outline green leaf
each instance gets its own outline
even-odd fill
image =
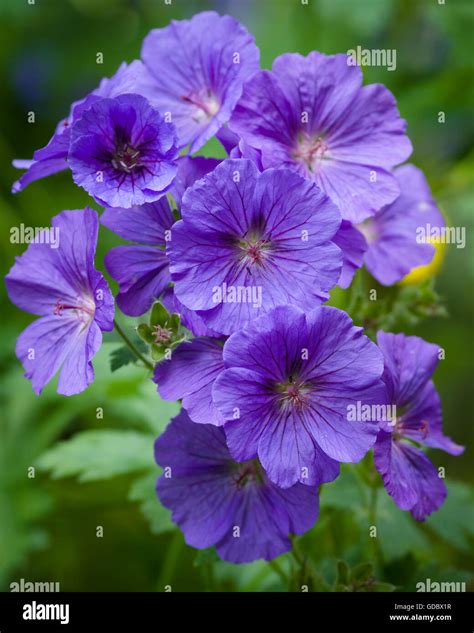
[[[172,523],[169,510],[163,507],[156,494],[156,483],[159,472],[151,473],[143,477],[136,480],[131,487],[128,496],[129,500],[139,502],[141,510],[144,515],[149,522],[151,531],[155,534],[163,533],[172,530],[176,526]]]
[[[123,474],[146,469],[152,467],[154,463],[153,455],[154,435],[129,431],[103,430],[105,431],[87,431],[80,433],[69,440],[59,443],[45,453],[39,458],[38,467],[43,470],[50,471],[53,478],[76,476],[82,482],[106,479]]]
[[[110,368],[113,373],[120,368],[136,361],[137,359],[133,353],[128,346],[124,345],[113,350],[110,355]],[[136,345],[137,349],[141,352],[146,352],[146,348],[140,340],[136,340]]]
[[[344,510],[349,510],[357,514],[364,513],[367,505],[367,497],[368,491],[363,488],[351,466],[342,465],[340,476],[333,482],[323,485],[321,496],[321,504]]]
[[[418,529],[415,522],[409,513],[398,508],[395,504],[392,498],[385,494],[380,493],[378,497],[376,527],[377,525],[377,538],[379,542],[385,558],[389,561],[403,556],[409,552],[415,552],[429,548],[429,544],[424,536]]]
[[[443,505],[440,510],[429,517],[425,524],[432,529],[448,542],[453,544],[459,548],[471,552],[471,545],[469,539],[474,539],[474,494],[468,486],[460,482],[450,482],[448,485],[448,495]]]

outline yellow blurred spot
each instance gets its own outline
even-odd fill
[[[432,260],[429,264],[421,266],[415,268],[402,279],[399,283],[401,285],[409,285],[416,284],[425,280],[438,274],[445,256],[445,252],[446,244],[439,239],[441,238],[432,238],[428,241],[433,244],[435,248],[435,253]]]

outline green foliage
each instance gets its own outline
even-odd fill
[[[154,436],[130,431],[122,431],[108,430],[106,431],[87,431],[77,434],[71,439],[57,444],[43,455],[38,462],[39,468],[50,472],[53,478],[58,478],[70,476],[77,476],[80,482],[106,479],[123,474],[143,470],[153,466],[153,458],[152,453]]]
[[[359,564],[351,568],[345,561],[338,561],[337,568],[337,574],[335,586],[335,591],[340,592],[390,592],[395,590],[395,586],[389,583],[377,581],[374,574],[374,565],[369,562]]]
[[[175,526],[171,520],[170,512],[158,502],[155,491],[158,474],[157,468],[152,472],[134,481],[130,489],[128,498],[132,501],[139,502],[142,513],[149,523],[151,531],[155,534],[160,534],[175,529]]]
[[[135,354],[131,350],[130,348],[124,345],[113,350],[110,355],[110,367],[112,372],[113,372],[128,364],[136,362],[137,359]],[[146,352],[146,347],[139,339],[136,345],[138,350],[141,352]]]
[[[390,332],[406,331],[418,325],[428,318],[448,316],[442,299],[434,288],[434,279],[430,278],[418,284],[410,285],[396,285],[389,287],[382,286],[363,268],[358,270],[348,291],[348,299],[339,295],[332,300],[333,305],[345,301],[345,306],[340,306],[348,312],[355,323],[364,327],[367,334],[374,339],[378,329]]]

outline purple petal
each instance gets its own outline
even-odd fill
[[[212,339],[195,339],[181,344],[172,353],[172,358],[161,362],[155,366],[154,380],[157,384],[160,396],[166,400],[176,401],[182,399],[184,408],[193,422],[204,424],[222,425],[223,420],[218,410],[214,407],[212,399],[212,387],[216,378],[224,368],[222,356],[223,348],[222,344]]]
[[[108,272],[119,284],[120,291],[116,299],[118,305],[123,313],[132,316],[140,316],[149,310],[151,306],[160,296],[171,281],[168,268],[168,260],[164,251],[157,248],[145,246],[129,246],[125,245],[112,248],[105,256],[104,262]]]
[[[436,469],[424,453],[415,447],[401,441],[392,441],[392,434],[381,431],[374,449],[374,461],[377,469],[382,476],[386,490],[402,510],[410,510],[415,519],[421,521],[441,506],[447,494],[446,486],[439,477]]]
[[[164,197],[155,202],[136,207],[126,208],[106,208],[101,217],[101,223],[115,233],[124,239],[144,244],[165,246],[168,238],[168,234],[174,222],[174,218],[166,197]]]
[[[367,244],[362,234],[348,222],[344,220],[341,225],[340,228],[332,240],[342,251],[343,259],[343,264],[341,274],[338,283],[340,287],[345,289],[349,287],[351,283],[356,270],[362,266],[365,251],[367,250]]]
[[[213,11],[197,13],[191,20],[173,21],[165,28],[152,30],[145,38],[142,49],[142,57],[147,68],[155,78],[155,92],[151,98],[162,113],[169,112],[178,131],[181,147],[191,144],[190,153],[194,153],[208,141],[229,119],[242,90],[242,85],[246,78],[259,69],[259,52],[251,35],[238,21],[229,16],[220,16]]]
[[[181,207],[183,196],[186,190],[205,175],[213,170],[221,161],[217,159],[200,157],[181,156],[178,160],[178,167],[177,174],[170,192],[174,198],[178,207]]]
[[[418,240],[418,232],[426,225],[441,227],[445,225],[444,220],[433,200],[427,183],[422,172],[412,165],[405,165],[394,171],[400,188],[401,194],[394,202],[383,209],[359,229],[369,235],[369,247],[365,257],[365,263],[370,273],[383,285],[391,285],[399,281],[415,267],[428,264],[432,260],[435,250],[434,245]]]

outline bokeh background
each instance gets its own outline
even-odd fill
[[[408,305],[404,329],[441,345],[447,352],[434,377],[442,398],[446,432],[469,449],[458,459],[431,450],[434,462],[445,467],[452,493],[443,510],[418,527],[381,492],[376,516],[380,534],[376,546],[367,539],[366,495],[346,469],[339,482],[323,490],[321,519],[299,545],[324,580],[312,579],[314,588],[327,589],[335,582],[338,559],[352,566],[375,561],[378,580],[412,592],[420,579],[470,581],[474,563],[474,514],[472,493],[473,397],[473,278],[472,235],[474,203],[473,179],[474,95],[472,41],[474,10],[471,0],[354,0],[285,0],[173,0],[169,6],[162,0],[35,0],[0,0],[0,206],[1,268],[4,275],[25,246],[10,243],[11,226],[48,226],[51,217],[62,210],[95,205],[65,172],[35,183],[15,197],[9,191],[19,173],[10,166],[12,158],[28,158],[48,141],[57,122],[67,114],[70,103],[93,89],[103,76],[111,76],[121,62],[139,57],[142,40],[149,30],[209,8],[236,16],[254,33],[264,67],[270,67],[274,57],[287,51],[338,53],[355,47],[397,49],[397,69],[364,68],[366,82],[384,82],[394,93],[415,149],[411,161],[423,169],[449,223],[467,228],[466,249],[447,246],[436,284],[437,299],[424,285],[423,311],[433,318],[413,319]],[[112,374],[108,357],[119,345],[112,334],[96,359],[96,382],[83,394],[69,399],[57,396],[53,384],[37,399],[14,356],[15,339],[32,318],[9,303],[2,283],[0,354],[0,590],[8,591],[11,581],[59,581],[62,590],[162,591],[167,584],[175,590],[287,590],[276,570],[262,562],[237,567],[216,561],[212,550],[198,554],[186,545],[154,498],[153,439],[176,410],[174,404],[160,402],[143,369],[128,364]],[[104,253],[119,240],[101,228],[96,265],[102,267]],[[280,565],[296,584],[306,574],[285,556]],[[217,143],[205,149],[208,154],[224,156]],[[130,334],[135,323],[121,316],[120,321]],[[446,123],[438,123],[438,112],[446,112]],[[26,122],[30,111],[35,111],[36,123]],[[104,538],[96,538],[97,526],[103,526]],[[96,53],[103,52],[103,64],[96,64]],[[36,468],[34,479],[27,475],[30,466]]]

